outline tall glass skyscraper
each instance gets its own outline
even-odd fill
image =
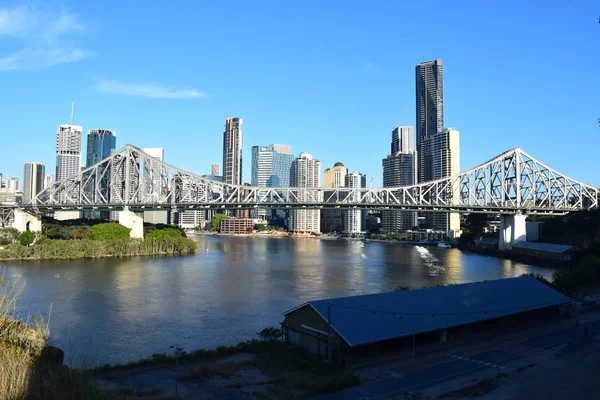
[[[116,134],[114,131],[103,129],[94,129],[88,131],[86,167],[89,167],[97,163],[111,154],[116,148]]]
[[[23,199],[23,203],[26,204],[30,202],[40,192],[44,189],[44,184],[45,168],[44,164],[36,162],[26,162],[24,169],[24,178]]]
[[[261,187],[289,187],[291,167],[295,157],[292,153],[291,146],[276,144],[271,144],[267,146],[252,146],[251,173],[251,185]],[[258,217],[264,217],[268,214],[266,209],[259,209],[257,213]]]

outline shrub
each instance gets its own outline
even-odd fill
[[[279,340],[281,339],[282,333],[281,329],[280,329],[273,327],[267,327],[258,332],[257,334],[262,340],[271,341]]]
[[[131,229],[117,223],[112,222],[110,223],[102,223],[94,226],[89,230],[88,238],[92,240],[107,241],[123,239],[127,239],[130,237],[130,233]]]
[[[146,239],[152,239],[170,237],[184,237],[182,233],[179,229],[172,228],[168,227],[170,228],[148,230],[148,232],[145,236]]]
[[[1,228],[0,231],[0,245],[8,245],[13,243],[16,242],[19,237],[19,233],[17,229],[13,228]]]
[[[28,246],[30,245],[34,242],[35,238],[35,234],[31,231],[25,231],[19,236],[19,240],[22,246]]]

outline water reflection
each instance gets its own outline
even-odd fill
[[[188,257],[113,258],[93,261],[8,263],[7,272],[26,281],[26,286],[19,305],[21,314],[46,314],[51,304],[53,309],[50,323],[53,343],[67,350],[67,359],[82,355],[97,364],[108,362],[123,362],[165,351],[175,342],[187,349],[233,344],[254,336],[256,332],[266,326],[278,324],[284,311],[306,301],[313,299],[390,291],[400,285],[416,288],[443,283],[456,283],[515,276],[530,272],[541,273],[548,277],[552,271],[504,260],[465,253],[455,249],[423,248],[402,244],[333,240],[199,236],[199,253]]]

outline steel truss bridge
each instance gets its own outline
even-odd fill
[[[196,175],[155,159],[135,146],[127,145],[98,163],[65,180],[57,181],[40,193],[29,204],[0,206],[0,223],[7,223],[15,209],[34,214],[61,211],[108,210],[117,211],[127,209],[134,211],[169,209],[173,210],[261,208],[306,209],[363,209],[500,214],[563,214],[572,211],[598,208],[600,190],[563,175],[535,159],[519,148],[514,148],[456,176],[410,186],[379,188],[303,188],[293,187],[271,188],[227,184]]]

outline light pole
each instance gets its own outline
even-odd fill
[[[183,350],[183,348],[171,345],[169,349],[175,349],[175,397],[179,396],[178,395],[178,359],[181,354]]]

